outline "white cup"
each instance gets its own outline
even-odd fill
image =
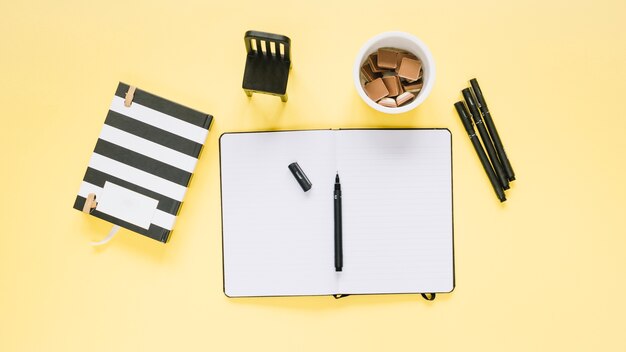
[[[433,58],[429,50],[425,44],[415,36],[404,32],[393,31],[379,34],[369,40],[363,45],[358,54],[354,64],[353,73],[354,83],[358,93],[365,102],[371,107],[378,111],[391,114],[397,114],[406,112],[415,108],[423,102],[428,96],[433,88],[435,76],[435,66]],[[365,92],[360,77],[360,70],[363,65],[371,54],[384,47],[395,48],[405,50],[415,55],[421,60],[423,73],[423,86],[421,90],[413,101],[403,106],[392,108],[383,106],[370,99]]]

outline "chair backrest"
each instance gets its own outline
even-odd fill
[[[290,39],[286,36],[252,30],[246,32],[244,38],[246,49],[248,55],[263,55],[269,58],[273,57],[274,58],[290,61]]]

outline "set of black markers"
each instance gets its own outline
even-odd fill
[[[507,156],[477,80],[475,78],[470,80],[471,88],[464,88],[462,92],[465,102],[459,101],[454,104],[458,114],[465,128],[492,185],[497,196],[502,203],[506,200],[504,190],[510,189],[509,182],[515,181],[515,175]],[[475,124],[482,140],[482,145],[477,136],[473,126]],[[485,148],[487,152],[485,155]]]

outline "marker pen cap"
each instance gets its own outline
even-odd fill
[[[471,122],[466,108],[463,102],[459,101],[454,104],[454,108],[455,107],[460,118],[466,130],[470,135],[474,133],[474,130]]]
[[[478,105],[482,108],[486,108],[487,106],[484,97],[476,79],[474,78],[470,80],[470,82],[471,86],[474,93],[475,94]]]
[[[297,162],[294,162],[290,164],[289,163],[288,167],[291,172],[296,180],[303,190],[305,192],[306,192],[311,189],[312,185],[310,181],[306,175]]]

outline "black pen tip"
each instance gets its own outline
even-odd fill
[[[339,182],[339,177],[338,173],[336,174],[335,183],[339,183],[340,181]]]

